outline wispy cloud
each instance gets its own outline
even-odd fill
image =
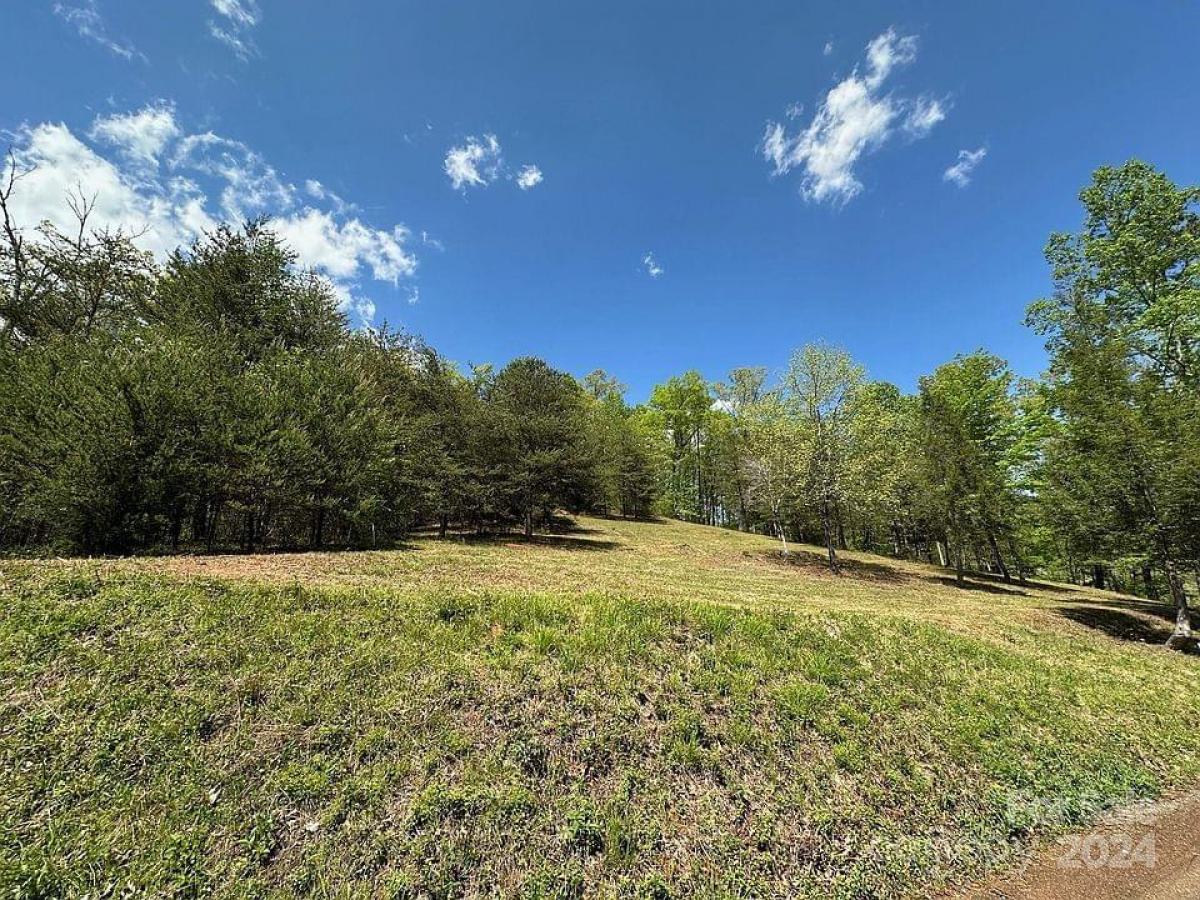
[[[211,0],[212,7],[221,15],[239,27],[252,27],[258,24],[261,18],[261,13],[255,0]]]
[[[522,191],[528,191],[543,182],[544,176],[540,168],[533,164],[525,164],[514,174],[504,161],[501,145],[496,135],[488,133],[482,137],[468,136],[461,145],[452,146],[447,152],[443,164],[443,170],[450,180],[453,189],[464,192],[469,188],[486,187],[503,178],[515,182]]]
[[[312,198],[328,202],[338,214],[344,214],[357,212],[358,208],[356,204],[347,201],[316,179],[307,179],[304,184],[305,192]]]
[[[653,279],[657,279],[665,273],[665,269],[661,265],[656,258],[652,251],[646,253],[642,259],[642,264],[647,274]]]
[[[914,101],[909,112],[904,121],[904,129],[910,135],[917,138],[924,137],[935,126],[946,118],[946,112],[942,102],[936,99],[922,97]]]
[[[452,187],[456,190],[464,190],[468,187],[485,187],[496,180],[499,176],[503,163],[500,143],[494,134],[487,134],[481,139],[469,136],[463,145],[451,147],[444,160],[444,171],[450,179]]]
[[[960,188],[965,188],[970,184],[974,171],[987,155],[987,147],[980,147],[974,150],[960,150],[956,162],[945,170],[943,177],[945,181],[951,182]]]
[[[79,3],[55,3],[52,8],[55,15],[76,29],[80,36],[100,44],[110,52],[129,61],[136,57],[145,61],[145,56],[136,49],[130,41],[113,38],[109,33],[96,0],[85,0]]]
[[[162,152],[168,143],[179,135],[173,105],[165,101],[159,101],[136,111],[97,118],[89,132],[91,138],[112,146],[129,160],[142,165],[156,165]]]
[[[410,234],[403,224],[381,229],[365,223],[315,179],[308,179],[299,190],[253,149],[239,141],[211,132],[187,133],[178,120],[172,103],[161,101],[138,110],[97,118],[83,140],[63,124],[49,122],[21,128],[15,135],[14,154],[18,167],[25,172],[12,199],[14,214],[28,227],[47,220],[63,229],[73,225],[67,196],[74,193],[96,198],[91,225],[137,233],[139,245],[161,257],[214,229],[220,221],[237,221],[250,216],[269,215],[273,227],[298,255],[300,264],[326,278],[345,309],[368,321],[374,313],[374,303],[363,294],[369,281],[385,283],[399,289],[416,272],[417,260],[409,248]]]
[[[251,36],[250,31],[261,22],[261,12],[255,0],[210,0],[211,6],[222,19],[208,21],[208,28],[211,36],[229,48],[240,60],[245,61],[258,54],[258,49]]]
[[[764,158],[772,165],[773,175],[783,175],[797,168],[802,171],[801,194],[810,201],[844,203],[856,196],[864,187],[854,171],[862,156],[880,149],[900,126],[913,138],[923,137],[946,116],[942,102],[927,97],[901,98],[883,90],[884,83],[896,69],[913,63],[917,56],[917,37],[903,36],[891,28],[867,44],[864,63],[826,93],[807,127],[792,135],[781,122],[768,122],[760,147]]]
[[[540,184],[544,179],[542,171],[535,165],[525,165],[519,172],[516,177],[516,182],[519,188],[523,190],[528,190]]]

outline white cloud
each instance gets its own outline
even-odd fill
[[[113,146],[121,153],[134,162],[147,165],[156,165],[163,148],[180,133],[175,119],[174,106],[161,100],[155,104],[148,105],[139,111],[96,118],[89,133],[91,138]]]
[[[169,164],[172,169],[199,172],[221,181],[221,210],[226,219],[239,220],[292,207],[296,192],[293,185],[286,183],[262,157],[242,142],[226,138],[210,132],[185,135],[176,145]]]
[[[646,253],[642,259],[643,266],[648,275],[653,279],[657,279],[665,273],[665,269],[658,262],[652,251]]]
[[[516,177],[517,186],[522,190],[528,190],[540,184],[544,179],[542,171],[535,165],[525,165],[519,172]]]
[[[487,186],[499,177],[503,163],[500,144],[495,135],[489,134],[480,139],[468,137],[463,145],[452,147],[448,152],[444,161],[444,170],[449,177],[453,188],[461,191],[471,186]]]
[[[252,27],[258,24],[261,14],[256,2],[252,0],[211,0],[212,7],[220,14],[235,24],[244,27]]]
[[[500,142],[494,134],[486,134],[481,138],[468,136],[462,145],[451,147],[444,158],[443,169],[449,179],[453,189],[465,192],[468,187],[486,187],[502,177],[514,181],[521,190],[528,191],[543,182],[544,176],[538,165],[530,164],[522,166],[514,175],[504,161]]]
[[[63,124],[45,123],[17,131],[14,154],[18,167],[27,173],[19,180],[11,202],[16,220],[28,228],[46,220],[62,230],[70,230],[76,225],[66,199],[81,194],[95,202],[91,220],[92,225],[141,233],[139,244],[161,256],[198,235],[196,228],[212,227],[213,221],[198,201],[195,185],[185,179],[159,184],[144,184],[139,175],[126,173],[80,140]]]
[[[248,32],[261,21],[261,12],[255,0],[210,0],[211,6],[225,20],[221,22],[210,20],[208,24],[209,33],[214,38],[227,46],[240,60],[245,61],[257,54],[257,47]]]
[[[307,207],[297,213],[273,218],[272,227],[299,255],[304,264],[339,280],[358,279],[362,269],[369,268],[374,279],[397,285],[400,279],[415,274],[417,263],[415,257],[407,252],[404,245],[409,236],[407,229],[398,225],[390,232],[369,227],[356,218],[339,222],[330,212]]]
[[[353,308],[365,322],[372,322],[376,313],[376,304],[368,298],[361,298],[356,298]]]
[[[917,38],[911,35],[901,37],[890,27],[887,31],[873,39],[866,47],[867,63],[867,72],[865,79],[872,88],[878,88],[895,67],[910,64],[917,58]]]
[[[960,188],[965,188],[970,182],[974,171],[987,155],[986,147],[980,147],[975,150],[960,150],[956,162],[945,170],[943,177],[945,181],[952,182]]]
[[[935,126],[945,119],[946,113],[942,103],[935,99],[920,97],[912,104],[904,123],[905,130],[915,138],[924,137]]]
[[[226,29],[213,22],[209,22],[209,31],[211,36],[228,47],[244,63],[257,53],[257,47],[251,39],[243,36],[235,29]]]
[[[312,198],[328,202],[339,215],[348,215],[358,211],[358,207],[354,204],[346,201],[336,193],[331,190],[318,180],[314,179],[306,179],[304,186],[305,192]]]
[[[827,57],[831,55],[834,49],[834,45],[832,41],[827,41],[823,48],[823,55]]]
[[[21,127],[14,135],[14,156],[22,175],[10,203],[18,223],[27,229],[45,220],[65,231],[77,226],[67,202],[70,194],[95,200],[89,224],[97,228],[122,229],[135,235],[138,245],[161,257],[214,229],[220,221],[237,222],[248,216],[270,215],[272,228],[297,252],[300,264],[327,278],[345,308],[368,320],[374,315],[374,304],[363,295],[363,285],[368,279],[396,286],[416,272],[417,260],[407,247],[410,236],[404,225],[376,229],[346,211],[353,209],[312,178],[305,182],[306,198],[256,152],[240,142],[209,132],[185,135],[170,104],[163,102],[133,112],[98,118],[88,133],[90,141],[115,148],[111,159],[59,122]]]
[[[128,41],[118,40],[110,36],[98,6],[96,0],[84,0],[80,4],[55,3],[52,8],[55,15],[76,29],[80,36],[96,42],[114,54],[131,61],[135,56],[145,61],[145,57]]]
[[[868,43],[864,69],[858,68],[828,91],[807,127],[792,136],[781,123],[768,122],[761,145],[763,156],[772,166],[774,175],[783,175],[797,168],[802,169],[801,194],[812,202],[847,202],[863,189],[854,169],[862,156],[881,148],[892,135],[899,120],[913,137],[922,137],[946,115],[939,101],[920,98],[914,101],[896,97],[880,90],[894,69],[914,62],[917,54],[917,42],[914,36],[901,36],[890,29]]]

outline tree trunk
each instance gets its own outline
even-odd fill
[[[1176,622],[1174,631],[1165,645],[1170,649],[1184,651],[1195,651],[1198,643],[1192,633],[1190,611],[1184,585],[1172,559],[1168,556],[1164,560],[1164,567],[1173,602],[1176,610]]]
[[[1152,566],[1149,560],[1143,563],[1141,572],[1147,598],[1153,601],[1157,601],[1159,599],[1156,585],[1153,576]]]
[[[526,510],[524,526],[524,534],[527,539],[531,539],[533,536],[533,512],[531,508]]]
[[[218,501],[213,507],[208,517],[206,537],[206,551],[211,554],[213,550],[215,537],[222,509],[222,504]]]
[[[822,521],[825,541],[827,548],[829,569],[834,574],[840,574],[840,568],[835,548],[833,523],[831,517],[829,498],[825,496],[822,503]]]
[[[320,550],[323,544],[323,536],[326,512],[324,506],[318,506],[315,515],[315,519],[313,527],[313,532],[312,543],[314,548]]]
[[[1017,544],[1011,534],[1008,536],[1008,544],[1011,555],[1017,566],[1018,577],[1020,585],[1026,585],[1027,581],[1027,573],[1025,564],[1022,556],[1018,550]]]
[[[444,539],[446,538],[448,531],[448,516],[446,513],[442,513],[439,520],[439,538]]]
[[[954,549],[955,563],[956,581],[960,584],[965,583],[964,560],[964,552],[961,541],[956,541]]]
[[[1003,578],[1006,583],[1011,583],[1012,580],[1011,575],[1003,559],[998,542],[993,532],[989,529],[988,537],[995,563]]]
[[[778,502],[773,505],[774,519],[778,535],[781,541],[782,547],[782,553],[785,557],[789,555],[789,551],[786,539],[786,535],[780,515],[780,507]]]

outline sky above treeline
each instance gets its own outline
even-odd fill
[[[222,222],[267,214],[307,265],[331,280],[354,325],[389,323],[417,333],[459,363],[498,363],[532,353],[578,375],[603,366],[644,400],[653,384],[692,367],[715,380],[741,364],[782,368],[791,349],[817,339],[845,346],[877,377],[907,388],[943,361],[982,346],[1008,358],[1019,375],[1036,375],[1045,363],[1040,339],[1022,325],[1025,306],[1050,288],[1041,249],[1051,231],[1079,227],[1078,192],[1096,167],[1140,156],[1182,183],[1200,182],[1200,78],[1195,64],[1200,4],[1182,0],[973,3],[613,2],[601,4],[524,0],[503,3],[279,0],[12,0],[0,9],[7,72],[0,128],[27,175],[18,186],[15,207],[26,223],[67,221],[70,190],[96,196],[95,223],[137,229],[143,245],[161,255]]]

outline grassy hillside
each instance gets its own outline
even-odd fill
[[[535,542],[418,540],[394,552],[0,564],[0,886],[18,896],[124,894],[468,896],[926,896],[1010,861],[1038,834],[1082,821],[1103,803],[1161,792],[1200,777],[1200,733],[1194,722],[1200,663],[1156,647],[1169,631],[1165,610],[1115,595],[980,581],[959,589],[939,570],[858,556],[841,579],[822,573],[815,552],[784,562],[767,539],[678,524],[584,520],[576,532]]]

